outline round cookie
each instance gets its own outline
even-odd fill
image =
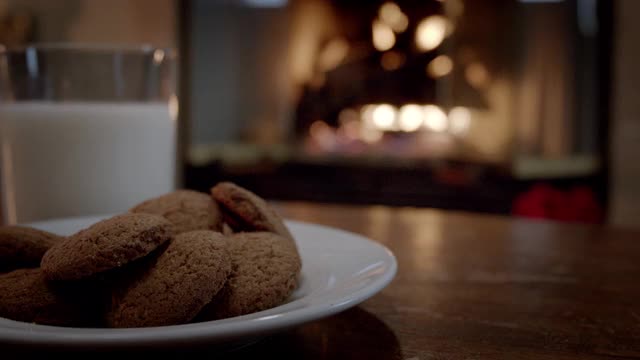
[[[79,286],[74,288],[68,284],[57,286],[46,281],[40,268],[33,269],[21,269],[0,275],[0,316],[17,321],[60,326],[80,326],[96,324],[101,314],[101,304],[99,300],[90,294],[87,286]]]
[[[60,236],[44,231],[32,228],[20,226],[4,226],[0,228],[0,272],[9,271],[16,269],[38,267],[42,257],[47,250],[54,244],[62,239]]]
[[[275,233],[293,240],[293,237],[279,216],[274,209],[270,207],[268,203],[254,193],[231,182],[222,182],[217,184],[211,189],[211,193],[214,199],[220,204],[225,221],[236,231],[266,231]]]
[[[179,234],[175,237],[153,265],[145,272],[133,279],[121,289],[114,292],[112,308],[107,317],[107,323],[113,327],[137,327],[160,326],[182,324],[191,321],[225,284],[231,270],[228,248],[228,240],[218,232],[202,230]]]
[[[52,246],[44,255],[41,262],[41,267],[47,279],[52,280],[71,280],[87,278],[99,273],[119,267],[145,256],[172,237],[172,225],[161,216],[148,214],[122,214],[99,222],[66,238]]]
[[[176,234],[196,230],[220,230],[222,225],[222,217],[218,205],[208,194],[189,190],[179,190],[142,202],[129,210],[133,213],[146,213],[159,215],[165,218],[174,225],[174,230]]]
[[[238,233],[231,236],[229,243],[233,267],[224,289],[202,310],[197,319],[203,321],[220,319],[247,314],[271,308],[280,305],[288,298],[298,285],[298,277],[301,267],[301,263],[296,250],[288,239],[276,234],[267,232],[254,232],[250,233]]]

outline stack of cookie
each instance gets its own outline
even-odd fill
[[[31,228],[10,226],[0,228],[0,271],[5,273],[0,275],[0,317],[27,322],[60,326],[115,327],[137,327],[162,326],[214,320],[247,314],[275,307],[285,302],[297,286],[301,262],[294,239],[276,212],[259,196],[232,183],[222,182],[213,187],[210,194],[186,190],[179,190],[141,203],[127,212],[99,222],[68,237],[64,237]]]

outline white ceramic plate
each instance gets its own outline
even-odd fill
[[[249,341],[275,332],[334,314],[356,305],[374,295],[386,286],[395,276],[397,264],[394,256],[387,248],[362,236],[328,227],[288,220],[287,225],[296,239],[303,262],[300,286],[286,304],[264,311],[228,319],[190,324],[172,326],[128,329],[69,328],[31,324],[0,318],[0,344],[26,345],[31,347],[35,345],[92,348],[98,347],[121,348],[144,346],[175,346],[201,343],[220,345]],[[28,224],[34,227],[67,236],[105,217],[81,217]]]

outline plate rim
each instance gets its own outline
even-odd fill
[[[29,324],[4,318],[2,320],[10,324],[16,323],[16,327],[7,326],[0,323],[0,344],[93,347],[123,347],[157,345],[163,340],[169,344],[182,343],[195,343],[208,341],[212,344],[236,340],[240,338],[260,336],[300,325],[334,315],[362,303],[377,294],[392,282],[397,272],[397,259],[388,247],[364,235],[327,225],[285,218],[284,223],[289,226],[332,232],[375,249],[386,256],[380,261],[386,264],[385,271],[366,285],[354,291],[332,298],[333,302],[326,305],[312,304],[280,313],[276,312],[286,304],[258,312],[232,318],[194,323],[165,326],[120,329],[98,328],[64,327],[36,324]],[[111,215],[96,215],[53,219],[29,223],[34,226],[63,221],[78,221],[94,219]],[[224,332],[218,327],[212,328],[213,323],[224,326]],[[308,294],[295,301],[307,298]]]

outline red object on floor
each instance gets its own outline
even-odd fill
[[[591,189],[585,186],[580,186],[564,191],[555,188],[549,185],[543,184],[533,185],[531,189],[517,197],[514,203],[512,213],[517,216],[548,219],[565,222],[600,223],[603,218],[603,211],[596,199],[595,195]]]

